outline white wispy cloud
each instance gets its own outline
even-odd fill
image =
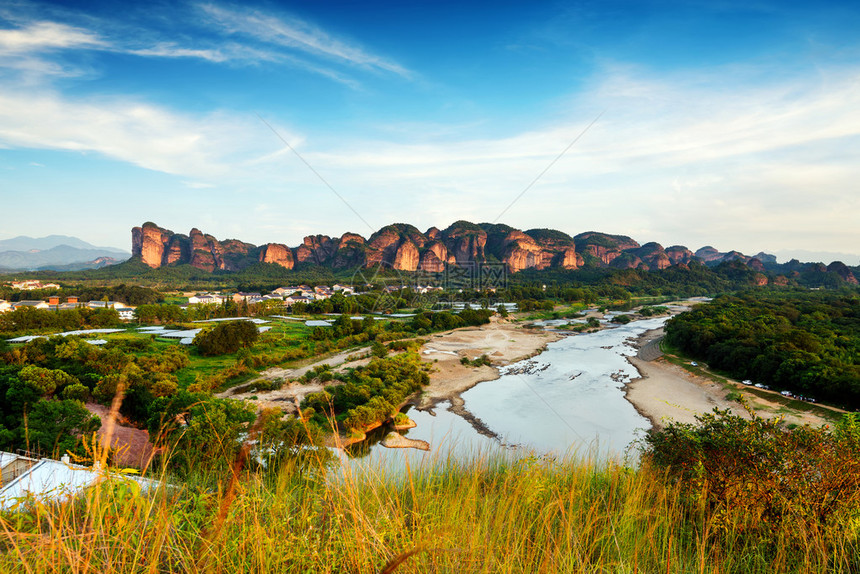
[[[99,48],[104,47],[108,44],[96,34],[88,30],[56,22],[46,21],[29,22],[25,27],[10,29],[0,29],[0,53],[13,54],[25,52],[29,53],[60,49],[81,48]]]
[[[254,38],[260,41],[354,66],[375,70],[389,72],[405,77],[411,77],[411,72],[394,61],[372,53],[357,44],[336,37],[315,25],[293,17],[282,17],[251,9],[233,9],[213,4],[199,4],[200,9],[210,17],[212,21],[228,32]]]
[[[66,98],[56,93],[13,92],[0,89],[0,147],[50,149],[102,154],[106,157],[153,170],[195,179],[191,187],[204,187],[214,179],[235,171],[248,155],[259,155],[265,147],[260,141],[260,129],[253,116],[245,117],[218,112],[196,116],[185,114],[147,103],[131,101],[127,98],[102,98],[83,101]]]
[[[65,77],[81,75],[81,71],[59,59],[62,55],[84,50],[129,54],[145,58],[195,59],[217,64],[252,66],[267,64],[296,68],[324,77],[353,89],[359,89],[361,84],[347,73],[310,56],[320,57],[333,64],[345,64],[347,70],[387,71],[408,76],[408,71],[386,59],[372,54],[355,45],[336,39],[318,27],[298,20],[284,20],[257,12],[232,11],[207,4],[203,10],[207,15],[207,31],[215,34],[173,38],[170,30],[148,27],[144,23],[128,24],[91,17],[84,20],[86,25],[76,26],[46,19],[34,20],[20,15],[14,19],[16,27],[0,29],[0,68],[27,73],[31,77]],[[242,37],[243,41],[227,40],[230,35]],[[199,26],[197,21],[188,24]]]

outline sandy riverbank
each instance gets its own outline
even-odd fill
[[[642,376],[626,384],[626,397],[642,415],[649,419],[655,427],[663,427],[668,422],[695,423],[696,414],[711,412],[714,408],[727,409],[740,416],[749,418],[749,414],[738,402],[726,400],[726,395],[733,390],[744,392],[745,386],[737,382],[730,381],[727,386],[705,377],[695,375],[661,357],[650,362],[633,356],[630,360]],[[814,414],[786,410],[780,403],[745,392],[748,403],[760,417],[769,418],[784,416],[787,423],[819,426],[829,422]],[[662,335],[662,329],[644,333],[635,343],[639,349],[650,341]]]
[[[423,360],[432,362],[434,368],[430,374],[430,384],[423,391],[416,405],[421,409],[429,408],[442,401],[449,401],[455,406],[462,401],[460,394],[480,383],[500,378],[497,366],[504,366],[533,356],[544,350],[547,344],[562,338],[562,334],[535,329],[528,329],[516,324],[493,317],[490,324],[432,335],[419,351]],[[494,366],[471,367],[460,363],[461,358],[474,359],[486,354]]]

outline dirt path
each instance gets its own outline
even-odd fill
[[[290,369],[275,367],[263,371],[258,377],[214,395],[219,398],[228,398],[245,400],[253,404],[259,409],[280,408],[287,414],[294,415],[298,413],[298,406],[308,394],[321,391],[327,386],[338,383],[337,382],[301,384],[297,382],[291,383],[286,381],[298,378],[315,367],[327,364],[336,370],[348,363],[349,368],[365,365],[369,362],[369,358],[363,358],[353,361],[347,361],[352,356],[363,357],[367,352],[368,348],[363,347],[343,352]],[[279,378],[285,381],[284,385],[279,389],[271,391],[252,391],[236,392],[238,388],[245,387],[256,381],[271,381]]]
[[[123,425],[120,419],[114,427],[110,446],[118,451],[114,461],[117,465],[143,469],[150,463],[156,451],[149,439],[149,432],[145,430]],[[105,423],[109,414],[109,408],[97,403],[87,403],[85,406],[88,411],[100,417],[103,426],[97,431],[98,439],[104,439],[106,429]]]

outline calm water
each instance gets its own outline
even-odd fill
[[[503,368],[499,379],[482,383],[462,394],[467,411],[481,422],[476,426],[449,410],[450,404],[441,403],[429,413],[411,409],[407,414],[419,425],[404,434],[410,438],[427,440],[432,450],[427,452],[410,449],[390,449],[371,444],[369,448],[357,449],[355,460],[381,461],[400,466],[407,460],[412,464],[434,457],[453,456],[459,458],[470,454],[492,452],[500,448],[530,451],[540,454],[563,454],[574,451],[584,454],[593,449],[620,457],[643,430],[650,428],[650,422],[640,415],[624,397],[623,384],[639,374],[625,358],[636,353],[631,341],[646,331],[663,326],[666,317],[638,321],[590,334],[573,335],[548,345],[547,350],[535,357]],[[475,426],[486,431],[482,435]]]

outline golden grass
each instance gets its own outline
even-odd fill
[[[200,473],[180,485],[148,493],[110,480],[77,499],[52,505],[34,503],[28,511],[4,514],[0,523],[0,572],[52,573],[273,572],[462,572],[508,573],[531,572],[643,573],[658,572],[849,572],[857,543],[825,532],[807,532],[801,543],[774,535],[768,547],[745,539],[743,532],[718,531],[706,515],[693,515],[680,504],[678,494],[657,472],[590,460],[547,461],[533,457],[516,460],[502,454],[461,461],[449,458],[395,472],[380,466],[328,470],[290,460],[277,472],[236,472],[235,476],[215,477]]]

